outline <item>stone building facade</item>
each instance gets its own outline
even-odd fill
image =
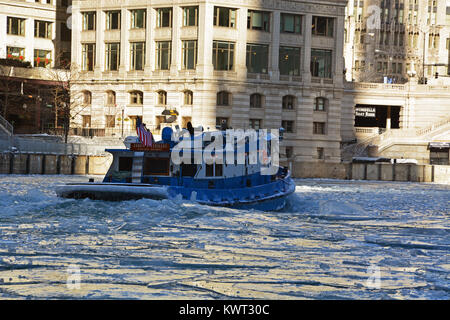
[[[65,67],[70,62],[71,54],[71,33],[69,16],[71,0],[0,0],[0,59],[16,59],[25,62],[30,62],[31,66],[35,67],[56,68]]]
[[[349,0],[346,10],[345,39],[346,80],[358,82],[383,82],[385,77],[393,80],[388,83],[406,83],[411,76],[419,77],[419,82],[426,82],[421,79],[427,78],[426,83],[435,84],[450,83],[450,75],[448,66],[450,59],[450,1],[446,0]]]
[[[316,162],[340,162],[341,122],[341,109],[344,87],[343,33],[346,1],[258,0],[206,0],[202,1],[184,0],[104,0],[100,1],[74,0],[72,13],[73,17],[72,61],[74,69],[72,90],[73,100],[80,110],[74,125],[97,135],[123,135],[134,132],[134,126],[139,117],[156,135],[163,126],[185,126],[187,122],[212,130],[224,122],[231,128],[286,128],[281,153],[291,161]]]

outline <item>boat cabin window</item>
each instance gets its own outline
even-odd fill
[[[224,175],[223,174],[223,164],[212,164],[210,165],[206,164],[205,172],[205,176],[207,177],[211,177],[216,176],[216,177]]]
[[[185,163],[181,164],[181,169],[183,178],[184,177],[195,177],[195,175],[197,171],[197,164],[183,164]]]
[[[216,178],[218,176],[222,176],[223,174],[223,164],[216,164],[215,167],[215,174]]]
[[[143,174],[146,175],[160,175],[167,176],[169,175],[170,159],[168,158],[145,158],[144,163],[144,167]]]
[[[133,158],[131,157],[119,157],[119,171],[132,171]]]
[[[206,164],[205,171],[205,175],[206,177],[210,177],[214,176],[214,165],[211,164],[211,165]]]

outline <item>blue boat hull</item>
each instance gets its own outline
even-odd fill
[[[286,197],[295,191],[295,184],[289,175],[283,179],[268,184],[253,187],[232,189],[208,189],[188,188],[180,186],[171,186],[148,184],[100,183],[91,183],[71,184],[57,187],[56,191],[59,197],[79,199],[88,198],[95,200],[116,201],[129,200],[147,198],[161,200],[161,199],[180,198],[197,202],[204,205],[219,206],[243,209],[252,209],[264,211],[274,211],[282,209],[286,203]]]

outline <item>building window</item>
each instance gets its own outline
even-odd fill
[[[195,69],[197,62],[197,41],[195,40],[188,40],[186,41],[182,41],[182,68],[185,70],[191,70]]]
[[[215,26],[226,27],[235,28],[236,26],[236,14],[237,10],[232,8],[220,7],[214,7],[214,24]]]
[[[156,42],[156,69],[159,70],[169,70],[171,63],[171,42],[169,41],[160,41]]]
[[[324,135],[325,133],[325,123],[323,122],[313,122],[313,134]]]
[[[130,43],[130,52],[131,64],[130,66],[131,70],[142,70],[144,69],[145,59],[145,42],[134,42]]]
[[[185,90],[187,91],[184,91],[184,105],[193,105],[193,92],[189,90]]]
[[[131,16],[131,29],[142,29],[146,27],[146,10],[144,9],[137,9],[133,10],[130,10]]]
[[[248,11],[247,24],[247,28],[253,30],[259,30],[269,32],[270,30],[270,12],[258,11],[250,10]]]
[[[109,30],[116,30],[120,29],[121,12],[119,11],[107,11],[106,14],[106,29]]]
[[[294,131],[294,121],[288,120],[282,120],[282,128],[284,128],[285,132],[288,133],[293,133]]]
[[[120,63],[120,43],[106,43],[106,64],[105,66],[107,71],[117,71],[119,67]]]
[[[94,30],[96,30],[96,12],[84,12],[82,13],[83,19],[83,31]]]
[[[162,106],[167,105],[167,92],[162,90],[157,92],[157,105]]]
[[[23,61],[25,56],[25,50],[24,48],[14,47],[9,47],[8,45],[7,50],[7,58],[10,59],[15,59]]]
[[[142,105],[143,103],[143,92],[139,91],[134,91],[130,92],[130,104],[133,105]]]
[[[89,91],[83,91],[82,93],[82,97],[83,105],[91,105],[92,103],[92,93]]]
[[[14,35],[25,36],[25,19],[12,17],[7,17],[7,34]]]
[[[216,117],[216,128],[228,128],[229,124],[229,119],[224,117]]]
[[[434,149],[430,150],[430,164],[433,165],[449,165],[449,150],[447,149],[438,149],[432,148]]]
[[[269,45],[247,44],[247,56],[246,60],[247,70],[250,73],[257,73],[268,74],[268,67]]]
[[[291,95],[287,95],[282,98],[282,109],[289,110],[293,110],[295,106],[295,97]]]
[[[317,150],[317,159],[322,160],[324,160],[325,159],[324,154],[324,148],[320,147],[318,147]]]
[[[42,38],[51,39],[52,37],[52,24],[51,22],[35,20],[34,23],[34,36],[38,38]]]
[[[106,102],[107,106],[115,106],[116,104],[116,93],[113,91],[107,91],[106,94]]]
[[[106,115],[105,118],[105,124],[106,128],[114,128],[115,126],[115,115]]]
[[[230,93],[226,91],[222,91],[217,93],[217,105],[220,106],[230,106],[231,104],[231,93]]]
[[[326,108],[328,103],[328,99],[322,97],[318,97],[315,99],[314,110],[317,111],[326,111]]]
[[[194,6],[192,7],[184,7],[183,10],[183,26],[197,26],[198,24],[198,7]]]
[[[332,60],[332,50],[312,49],[311,52],[311,73],[313,77],[327,78],[331,78]]]
[[[250,108],[262,108],[263,106],[263,97],[261,94],[255,93],[250,96]]]
[[[84,128],[90,128],[91,126],[91,116],[89,115],[84,115],[83,114],[82,119],[83,124],[82,124]]]
[[[262,128],[262,120],[260,119],[249,119],[249,127],[255,130],[263,129]]]
[[[34,66],[37,67],[49,67],[51,63],[51,51],[45,50],[35,49],[34,52]]]
[[[82,44],[82,70],[85,71],[93,71],[95,66],[95,56],[96,44],[92,43],[88,43],[90,44]]]
[[[233,70],[234,66],[234,49],[235,43],[229,42],[213,41],[213,60],[214,70],[224,71],[228,71]]]
[[[172,25],[172,8],[158,8],[157,10],[156,8],[157,14],[157,27],[160,28],[167,27],[171,27]]]
[[[333,37],[334,31],[334,18],[313,16],[312,21],[312,34],[318,36],[322,36]]]
[[[280,47],[279,52],[279,65],[280,75],[300,76],[300,48],[294,47]]]
[[[282,13],[281,16],[281,20],[280,31],[283,33],[288,33],[301,34],[302,30],[301,26],[302,24],[302,16],[300,15],[296,15],[292,14]]]

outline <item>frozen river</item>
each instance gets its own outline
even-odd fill
[[[87,181],[87,177],[61,176],[0,176],[0,299],[74,298],[101,299],[123,298],[130,299],[230,299],[238,298],[299,299],[450,299],[450,186],[426,184],[366,182],[327,180],[298,180],[295,194],[290,197],[288,206],[281,212],[244,211],[203,206],[188,202],[141,200],[114,203],[86,200],[58,199],[54,192],[55,185],[67,182]]]

